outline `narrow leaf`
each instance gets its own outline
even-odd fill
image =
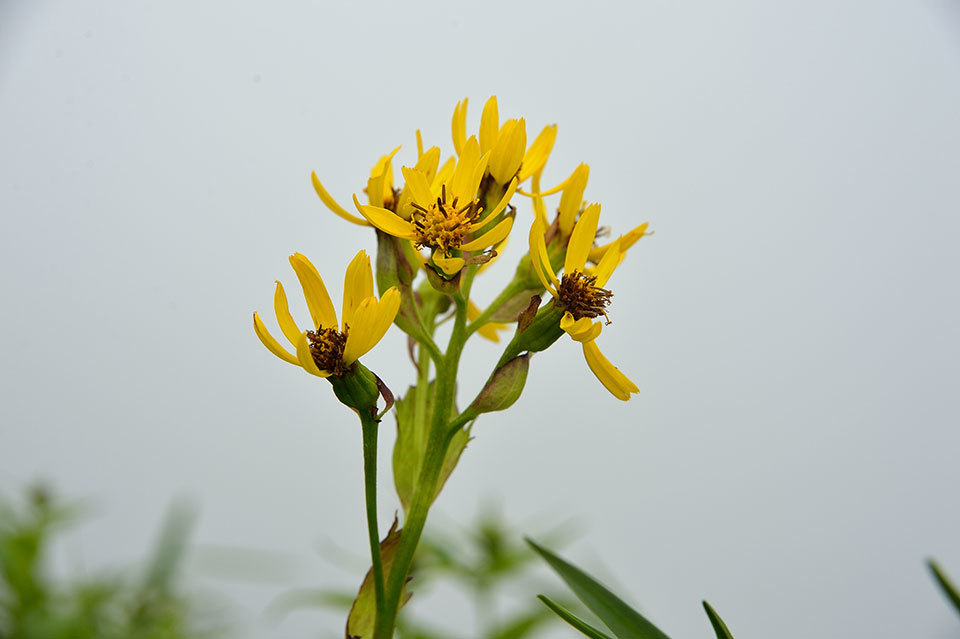
[[[363,580],[361,587],[349,613],[346,629],[346,638],[371,639],[373,635],[376,619],[376,607],[375,590],[371,568]],[[381,541],[380,548],[385,581],[389,578],[402,532],[397,529],[397,520],[395,519],[385,538]],[[401,595],[401,608],[406,602],[410,596],[405,590]]]
[[[609,636],[584,621],[546,596],[541,594],[537,597],[548,607],[562,619],[574,628],[592,639],[611,639]]]
[[[544,558],[584,604],[603,621],[606,626],[620,639],[670,639],[662,631],[585,572],[527,538],[527,542]]]
[[[960,592],[956,586],[951,581],[939,566],[935,560],[929,559],[927,564],[937,582],[945,595],[960,613]]]
[[[713,627],[718,639],[733,639],[733,637],[726,625],[713,608],[705,601],[702,601],[703,605]]]

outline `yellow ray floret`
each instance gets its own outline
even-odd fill
[[[274,355],[319,377],[339,376],[349,370],[356,361],[376,345],[382,338],[395,318],[400,306],[400,293],[396,287],[390,288],[378,299],[374,296],[371,263],[365,251],[360,251],[346,268],[341,315],[342,323],[338,325],[336,312],[323,280],[311,262],[299,252],[289,258],[299,281],[312,319],[313,328],[303,331],[296,324],[289,310],[287,297],[281,283],[277,280],[274,298],[275,315],[282,333],[293,348],[294,354],[279,343],[268,331],[258,313],[254,313],[254,330],[260,340]]]

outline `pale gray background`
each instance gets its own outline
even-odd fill
[[[482,498],[497,497],[512,520],[580,518],[586,533],[566,554],[606,575],[675,637],[711,637],[698,601],[708,597],[740,639],[778,637],[950,637],[960,633],[960,622],[932,585],[921,561],[933,554],[960,578],[957,285],[960,196],[960,12],[955,2],[809,0],[598,4],[446,3],[52,2],[5,0],[0,5],[0,265],[1,333],[0,485],[8,491],[39,475],[70,495],[96,497],[101,513],[66,544],[64,564],[86,569],[139,557],[173,495],[192,494],[204,507],[198,541],[286,552],[270,584],[203,582],[230,595],[249,637],[335,636],[342,627],[339,617],[303,613],[274,628],[257,620],[269,599],[292,583],[354,585],[356,578],[317,559],[312,545],[324,535],[358,555],[364,553],[359,430],[325,385],[272,357],[252,335],[251,311],[270,312],[274,278],[295,282],[285,256],[299,250],[311,256],[338,297],[343,268],[357,249],[374,250],[372,232],[343,223],[323,208],[309,184],[314,169],[342,202],[362,187],[375,157],[402,143],[400,163],[413,161],[415,128],[450,153],[449,118],[457,99],[470,96],[473,131],[486,96],[499,94],[502,116],[526,116],[531,131],[556,121],[561,128],[545,182],[558,181],[581,160],[593,166],[587,197],[603,202],[605,222],[620,231],[648,219],[657,234],[640,242],[611,283],[617,297],[600,345],[642,388],[628,405],[603,391],[569,339],[534,360],[526,393],[513,411],[484,420],[438,506],[448,520],[467,522]],[[365,361],[399,392],[412,377],[401,336],[395,332]],[[496,352],[482,343],[468,351],[463,396],[474,391]],[[421,613],[455,622],[459,603],[441,597],[420,602]],[[511,268],[503,264],[479,288],[487,301]],[[397,504],[388,481],[381,489],[381,516],[386,522]],[[521,229],[505,262],[516,260],[526,232]]]

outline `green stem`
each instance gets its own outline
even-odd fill
[[[403,588],[431,506],[436,494],[436,488],[450,442],[455,431],[448,429],[448,419],[454,403],[456,392],[456,380],[460,357],[466,340],[465,336],[467,299],[476,267],[468,267],[462,286],[462,294],[454,300],[456,305],[456,319],[446,354],[437,365],[433,411],[425,452],[416,486],[385,589],[385,600],[381,615],[377,617],[374,639],[389,639],[393,633]]]
[[[376,609],[379,613],[383,609],[384,599],[384,579],[381,554],[377,510],[377,488],[376,484],[377,466],[377,442],[379,423],[374,417],[365,414],[361,411],[363,447],[366,514],[372,565],[372,574],[374,582]]]
[[[503,290],[487,307],[487,308],[468,325],[466,329],[466,337],[470,336],[489,321],[492,316],[507,302],[525,289],[524,283],[513,280]]]

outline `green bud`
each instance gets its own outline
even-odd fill
[[[552,301],[537,312],[531,320],[523,316],[530,310],[522,312],[518,326],[518,333],[515,339],[517,352],[538,352],[547,349],[565,333],[560,327],[560,320],[563,315],[563,310],[559,308]]]
[[[428,265],[426,269],[427,279],[432,287],[437,291],[446,295],[453,297],[459,296],[462,270],[453,275],[448,279],[433,267]]]
[[[377,412],[377,403],[381,393],[379,381],[376,375],[358,362],[342,376],[332,376],[327,378],[330,382],[336,395],[340,402],[360,413],[376,416]]]
[[[511,360],[496,370],[469,409],[478,414],[503,410],[508,408],[515,403],[522,393],[528,373],[530,353],[526,353]]]

